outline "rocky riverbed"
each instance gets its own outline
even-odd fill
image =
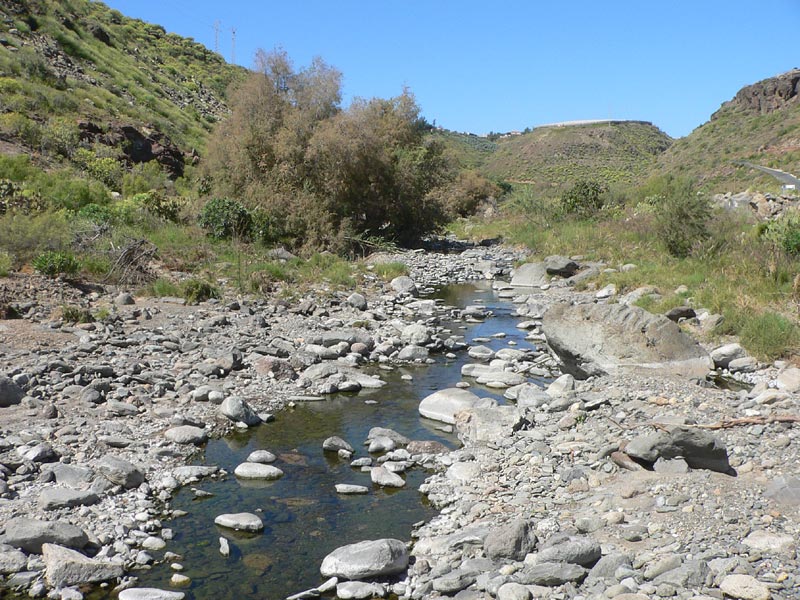
[[[412,545],[383,540],[374,548],[344,548],[321,564],[324,586],[300,597],[334,593],[341,598],[399,597],[516,598],[789,598],[800,597],[797,556],[800,453],[796,422],[799,372],[788,364],[760,365],[736,346],[701,348],[672,322],[643,315],[609,289],[578,293],[569,284],[602,268],[555,257],[515,273],[512,288],[500,282],[523,254],[494,246],[448,254],[412,253],[372,259],[407,263],[411,275],[388,284],[367,274],[354,295],[317,290],[302,298],[228,298],[189,307],[176,300],[132,298],[121,290],[77,289],[65,283],[25,278],[3,279],[24,319],[0,321],[0,566],[4,586],[35,596],[81,597],[80,584],[95,582],[126,597],[181,597],[180,557],[170,553],[172,496],[181,485],[228,475],[213,466],[185,466],[196,447],[235,428],[259,427],[281,409],[340,391],[355,393],[384,384],[367,366],[433,362],[433,356],[467,353],[475,362],[462,368],[463,382],[420,404],[421,413],[457,430],[464,447],[451,453],[423,440],[392,439],[394,433],[376,432],[384,453],[366,465],[376,485],[397,484],[399,470],[423,466],[435,472],[421,488],[441,513],[414,531]],[[468,345],[443,320],[479,321],[492,318],[482,306],[454,307],[424,297],[431,286],[473,279],[494,279],[497,294],[514,302],[535,351]],[[163,560],[176,564],[175,592],[142,591],[136,587],[136,571]],[[90,308],[107,307],[111,316],[98,323],[70,326],[53,317],[54,309],[67,301]],[[696,374],[715,366],[748,385],[741,391],[717,389]],[[281,477],[268,455],[250,458],[239,476]],[[241,515],[233,506],[222,526],[258,528],[257,515]],[[503,390],[511,402],[501,407],[466,388]],[[701,328],[714,315],[685,313],[684,329]],[[555,378],[546,391],[530,382]],[[347,455],[347,446],[328,449]]]

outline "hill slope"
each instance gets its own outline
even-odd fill
[[[231,82],[245,73],[244,69],[226,64],[221,57],[192,40],[168,33],[162,27],[126,17],[101,3],[84,0],[0,0],[0,135],[9,149],[62,156],[70,154],[77,135],[84,146],[100,145],[125,150],[127,162],[142,162],[141,145],[168,149],[166,163],[179,161],[182,154],[202,149],[213,123],[226,115],[225,92]],[[171,171],[180,166],[165,164]]]
[[[498,139],[496,151],[489,156],[481,169],[488,176],[515,182],[530,183],[541,189],[559,188],[572,183],[577,179],[592,179],[609,184],[619,182],[633,182],[639,180],[651,167],[656,157],[670,145],[672,139],[650,123],[631,121],[621,121],[557,126],[539,127],[526,134]]]
[[[774,179],[755,170],[738,165],[736,161],[744,161],[797,174],[800,169],[800,70],[796,69],[742,88],[733,99],[723,104],[711,117],[709,121],[696,129],[689,135],[676,141],[657,161],[656,171],[687,175],[694,178],[711,191],[735,191],[747,187],[770,189],[780,186]]]

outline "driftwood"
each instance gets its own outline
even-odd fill
[[[106,281],[113,281],[123,284],[133,284],[137,285],[151,281],[155,277],[150,269],[149,264],[155,257],[157,253],[157,247],[146,240],[140,239],[132,242],[123,248],[106,277]]]
[[[800,423],[800,416],[794,415],[776,415],[762,417],[758,416],[726,419],[710,424],[685,424],[680,426],[685,427],[690,427],[714,430],[726,429],[740,426],[765,424],[774,423]],[[638,428],[647,426],[666,431],[669,425],[653,422],[628,425],[624,425],[609,417],[605,417],[619,428],[625,430],[632,430]]]

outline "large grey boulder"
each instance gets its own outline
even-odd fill
[[[514,579],[521,584],[553,587],[570,582],[579,582],[583,580],[588,572],[586,569],[576,564],[560,563],[543,563],[525,567],[513,575]]]
[[[0,543],[0,575],[7,575],[27,570],[28,556],[23,552],[9,545]]]
[[[181,425],[167,430],[164,435],[169,440],[178,444],[192,444],[199,445],[205,443],[208,439],[208,434],[204,429],[190,425]]]
[[[11,379],[4,375],[0,375],[0,408],[3,408],[19,404],[24,396],[24,393],[20,387]]]
[[[253,532],[258,532],[264,530],[264,525],[262,519],[256,514],[246,513],[229,513],[218,515],[214,521],[216,525],[240,531]]]
[[[484,549],[488,558],[495,560],[500,559],[523,560],[527,554],[533,551],[537,542],[537,538],[534,532],[535,525],[533,521],[525,519],[518,519],[490,531],[484,542]]]
[[[234,471],[235,476],[241,479],[250,480],[275,480],[280,478],[285,474],[282,470],[269,464],[245,462],[238,465]]]
[[[732,361],[746,357],[746,350],[739,343],[730,343],[718,347],[712,350],[710,355],[715,365],[715,367],[724,369],[728,367]]]
[[[400,276],[393,279],[390,283],[390,285],[395,292],[408,294],[415,297],[419,294],[415,283],[409,276]]]
[[[121,577],[124,573],[124,567],[122,563],[98,560],[90,558],[72,549],[55,544],[45,543],[42,547],[43,561],[45,565],[45,575],[48,582],[53,588],[59,588],[88,583],[102,582]]]
[[[320,570],[323,577],[338,577],[350,580],[358,580],[400,573],[407,568],[409,559],[408,552],[404,543],[396,539],[381,539],[364,541],[339,547],[324,558]]]
[[[588,304],[574,305],[561,303],[550,306],[543,317],[543,331],[549,345],[562,361],[563,370],[580,379],[607,373],[611,374],[632,370],[676,374],[688,377],[704,377],[713,367],[713,362],[706,351],[674,323],[662,315],[654,315],[640,308],[616,304]]]
[[[712,433],[703,429],[681,426],[667,426],[665,430],[652,434],[640,436],[630,441],[625,448],[625,453],[644,462],[653,464],[658,459],[668,460],[682,457],[690,467],[696,469],[705,469],[725,473],[731,470],[725,445],[723,441]]]
[[[78,490],[70,488],[60,487],[50,487],[44,489],[39,496],[39,504],[43,510],[53,510],[63,508],[69,508],[79,506],[86,506],[95,504],[99,502],[99,498],[96,493],[90,490]]]
[[[140,469],[128,461],[118,457],[110,455],[105,455],[96,465],[98,471],[107,479],[113,483],[124,487],[130,489],[137,487],[143,483],[145,479],[144,475]]]
[[[242,398],[238,396],[230,396],[223,401],[219,408],[219,413],[234,422],[245,423],[249,428],[261,424],[261,419],[252,407]]]
[[[473,393],[461,388],[449,388],[432,393],[422,400],[418,409],[421,415],[427,418],[451,424],[455,424],[455,415],[459,412],[475,407],[480,402],[480,398]]]
[[[456,428],[459,438],[465,446],[487,444],[510,438],[515,430],[519,428],[521,416],[516,406],[504,405],[506,406],[496,406],[488,408],[476,407],[459,412],[456,416],[455,421]]]
[[[543,546],[536,556],[536,563],[566,563],[587,566],[593,565],[601,556],[601,548],[599,543],[592,538],[580,536],[557,535],[548,540]]]
[[[0,542],[4,543],[29,553],[41,553],[43,544],[50,543],[77,549],[83,548],[88,542],[88,535],[81,529],[73,525],[57,521],[44,521],[23,517],[16,517],[8,520],[5,526],[5,532]]]
[[[539,287],[550,282],[550,278],[543,263],[538,262],[534,263],[526,263],[514,270],[510,283],[511,286],[522,287]]]
[[[153,588],[128,588],[121,591],[118,596],[119,600],[183,600],[186,595],[182,592],[178,592]]]
[[[412,323],[403,328],[400,337],[403,342],[414,345],[423,346],[431,341],[431,331],[424,324]]]

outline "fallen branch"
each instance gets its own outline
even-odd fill
[[[776,415],[764,417],[748,417],[729,419],[725,419],[713,424],[700,424],[691,426],[701,428],[715,430],[731,428],[739,426],[775,423],[795,423],[800,422],[800,416],[792,415]]]
[[[760,425],[774,423],[800,423],[800,416],[792,415],[772,415],[774,416],[759,417],[761,416],[724,419],[716,423],[708,424],[682,424],[681,427],[692,427],[713,430],[727,429],[739,426],[754,425]],[[660,430],[667,431],[671,425],[653,422],[628,425],[624,425],[610,417],[605,417],[622,430],[631,430],[648,426],[653,427]]]

